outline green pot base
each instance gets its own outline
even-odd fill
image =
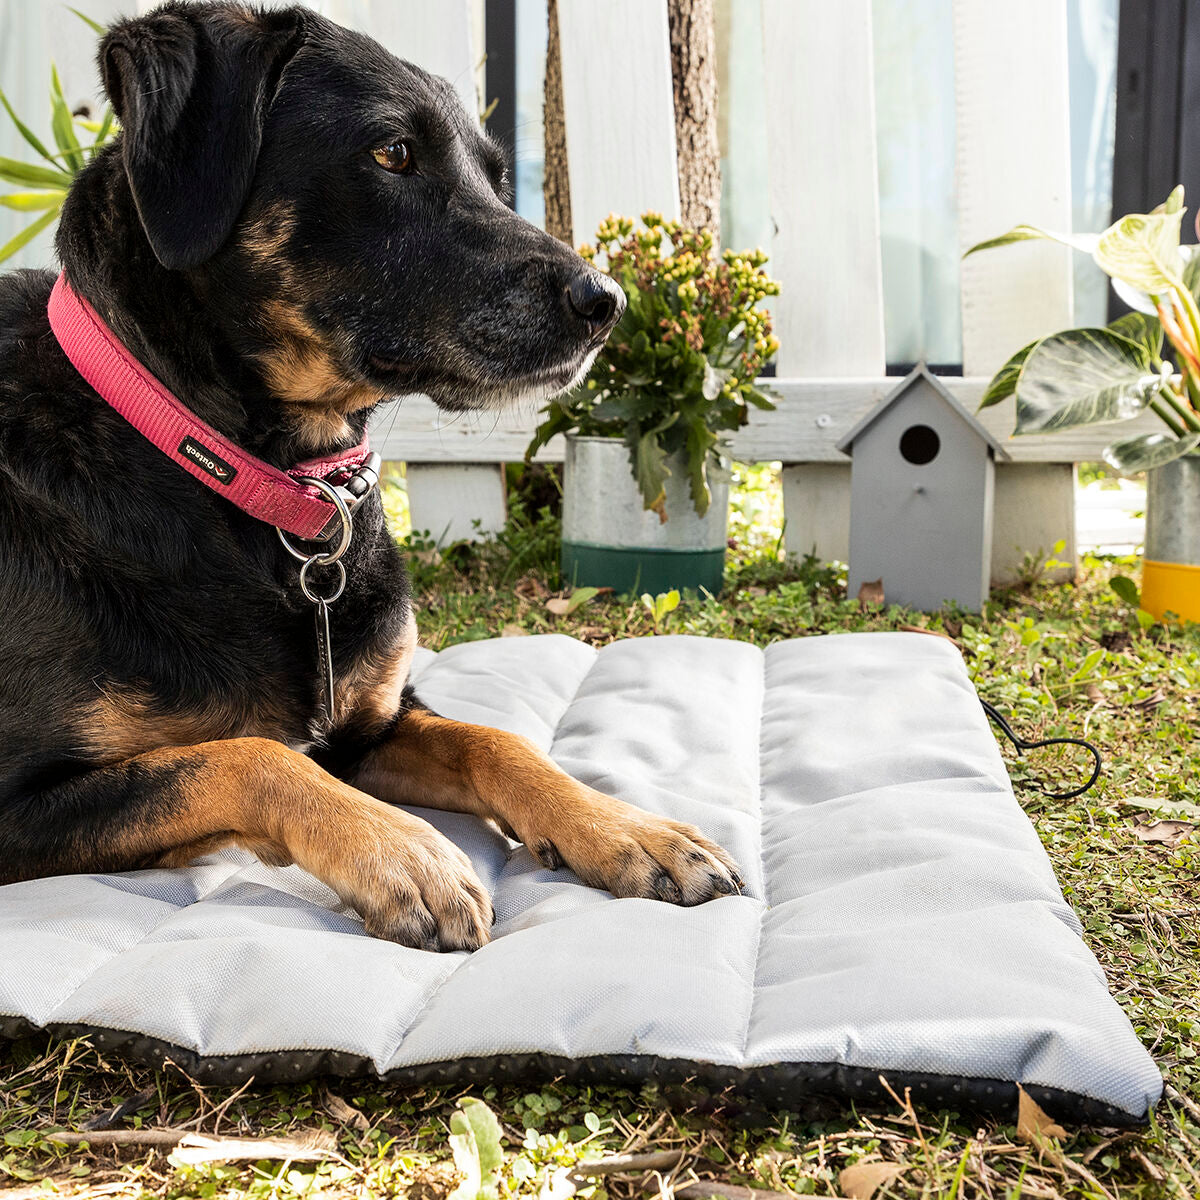
[[[723,547],[711,549],[674,549],[607,546],[563,540],[561,564],[565,584],[570,587],[592,586],[613,588],[618,594],[635,593],[659,594],[674,589],[705,589],[715,595],[720,591],[723,581],[725,551]]]

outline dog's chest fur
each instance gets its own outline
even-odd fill
[[[239,736],[265,736],[305,749],[320,738],[314,607],[299,592],[297,563],[280,546],[275,531],[247,516],[183,472],[90,391],[62,356],[45,322],[44,305],[50,277],[29,272],[0,281],[0,611],[16,619],[0,623],[0,668],[15,685],[0,694],[0,780],[125,759],[147,750]],[[404,563],[386,529],[377,493],[356,512],[354,540],[344,559],[348,576],[345,592],[329,610],[340,728],[329,739],[365,737],[397,711],[415,641]]]

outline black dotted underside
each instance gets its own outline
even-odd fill
[[[1017,1088],[1015,1082],[823,1063],[780,1063],[748,1069],[645,1055],[600,1055],[572,1058],[535,1052],[458,1059],[398,1068],[382,1074],[382,1080],[398,1086],[447,1085],[456,1087],[513,1084],[543,1084],[556,1079],[575,1084],[638,1087],[645,1083],[684,1088],[751,1109],[794,1112],[809,1120],[829,1117],[854,1105],[888,1105],[895,1103],[880,1081],[881,1073],[898,1095],[909,1089],[920,1107],[992,1116],[1009,1123],[1017,1118]],[[205,1056],[165,1041],[130,1032],[73,1024],[34,1025],[21,1017],[0,1017],[0,1036],[15,1038],[43,1030],[61,1038],[87,1037],[97,1048],[152,1067],[177,1067],[201,1084],[240,1085],[252,1076],[260,1084],[299,1082],[321,1075],[348,1078],[378,1076],[370,1059],[335,1050],[297,1050],[250,1054]],[[1054,1118],[1074,1124],[1128,1128],[1146,1125],[1150,1113],[1134,1114],[1062,1089],[1031,1085],[1024,1090]]]

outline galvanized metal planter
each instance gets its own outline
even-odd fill
[[[568,586],[609,586],[619,593],[648,592],[655,594],[675,588],[705,588],[715,594],[722,587],[729,499],[728,472],[709,470],[712,503],[703,519],[696,514],[688,489],[686,459],[681,453],[667,460],[672,473],[665,486],[667,521],[663,523],[655,512],[645,510],[630,468],[628,450],[622,441],[614,438],[567,436],[565,456],[562,563],[564,578]]]
[[[1149,472],[1147,476],[1147,513],[1145,555],[1143,563],[1142,607],[1160,618],[1170,611],[1184,619],[1200,622],[1200,456],[1188,455]]]

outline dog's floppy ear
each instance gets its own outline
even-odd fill
[[[211,257],[228,237],[246,198],[255,170],[265,119],[283,69],[303,40],[303,14],[297,9],[258,13],[240,6],[170,3],[152,13],[114,26],[101,43],[99,58],[105,87],[122,126],[123,160],[138,212],[154,254],[170,270],[194,266]]]

